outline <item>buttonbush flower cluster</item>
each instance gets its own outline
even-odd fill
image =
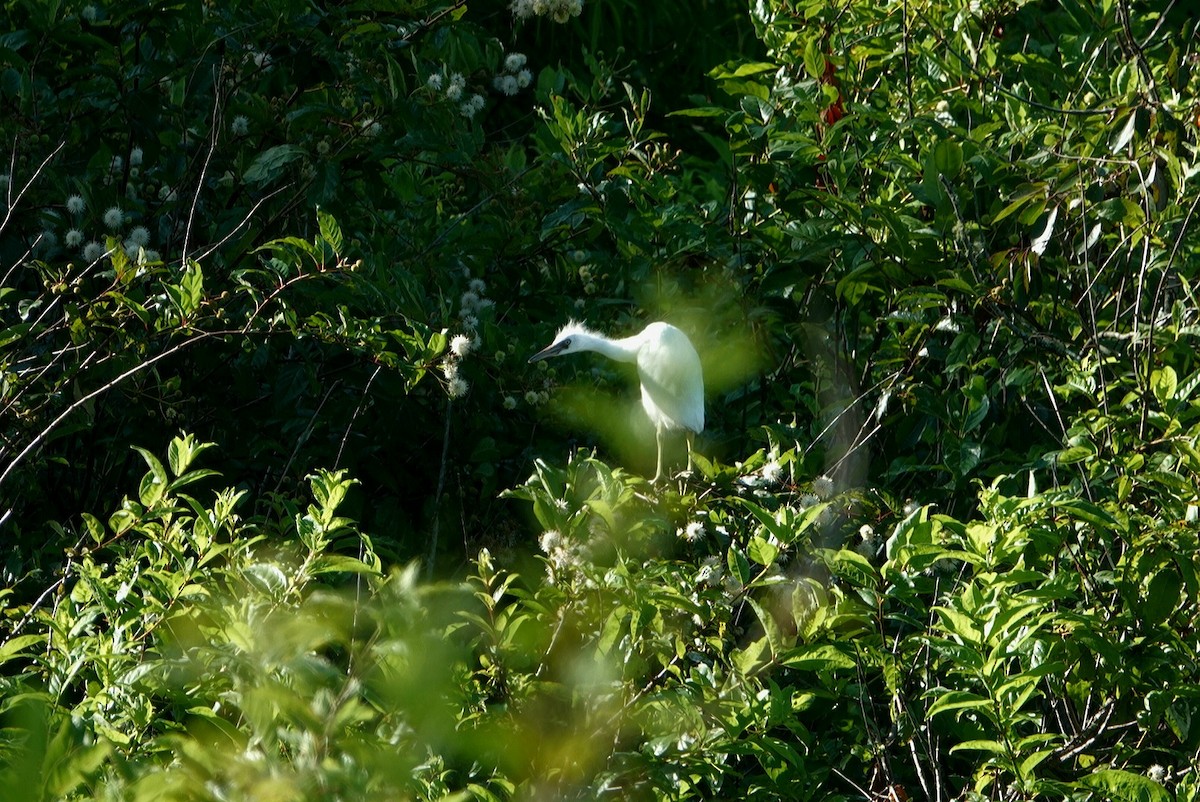
[[[510,53],[505,58],[501,72],[495,75],[493,79],[493,87],[504,95],[511,96],[516,95],[520,90],[529,86],[532,80],[532,73],[525,67],[526,61],[526,55],[519,53]]]
[[[565,23],[573,17],[578,17],[582,11],[583,5],[583,0],[513,0],[509,7],[515,17],[522,20],[535,16],[542,17],[548,17],[557,23]]]

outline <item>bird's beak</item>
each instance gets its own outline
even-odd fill
[[[559,354],[566,346],[566,341],[554,343],[530,357],[528,363],[534,363]]]

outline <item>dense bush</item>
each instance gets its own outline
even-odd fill
[[[755,798],[1196,799],[1200,794],[1198,594],[1200,367],[1196,362],[1198,19],[1184,4],[1064,3],[571,2],[451,3],[80,4],[14,0],[0,42],[0,129],[10,150],[0,189],[0,518],[6,551],[0,629],[0,785],[36,799]],[[525,363],[572,316],[614,333],[666,318],[689,332],[704,361],[709,416],[694,474],[651,486],[655,442],[622,366],[597,360]]]

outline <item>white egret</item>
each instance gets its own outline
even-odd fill
[[[612,339],[588,329],[582,324],[571,321],[558,332],[552,344],[530,358],[531,363],[555,356],[586,351],[596,352],[617,361],[635,363],[639,374],[642,405],[656,431],[657,459],[655,483],[661,478],[663,470],[663,439],[666,431],[683,429],[686,438],[688,453],[688,470],[692,470],[692,453],[695,434],[701,432],[704,426],[704,401],[702,368],[697,352],[688,338],[680,329],[663,322],[650,323],[639,334],[619,339]]]

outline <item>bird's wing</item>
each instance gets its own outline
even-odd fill
[[[681,332],[672,331],[659,340],[645,344],[638,356],[638,370],[642,388],[643,405],[656,426],[687,429],[696,432],[703,431],[704,424],[703,378],[699,358],[691,344]]]

